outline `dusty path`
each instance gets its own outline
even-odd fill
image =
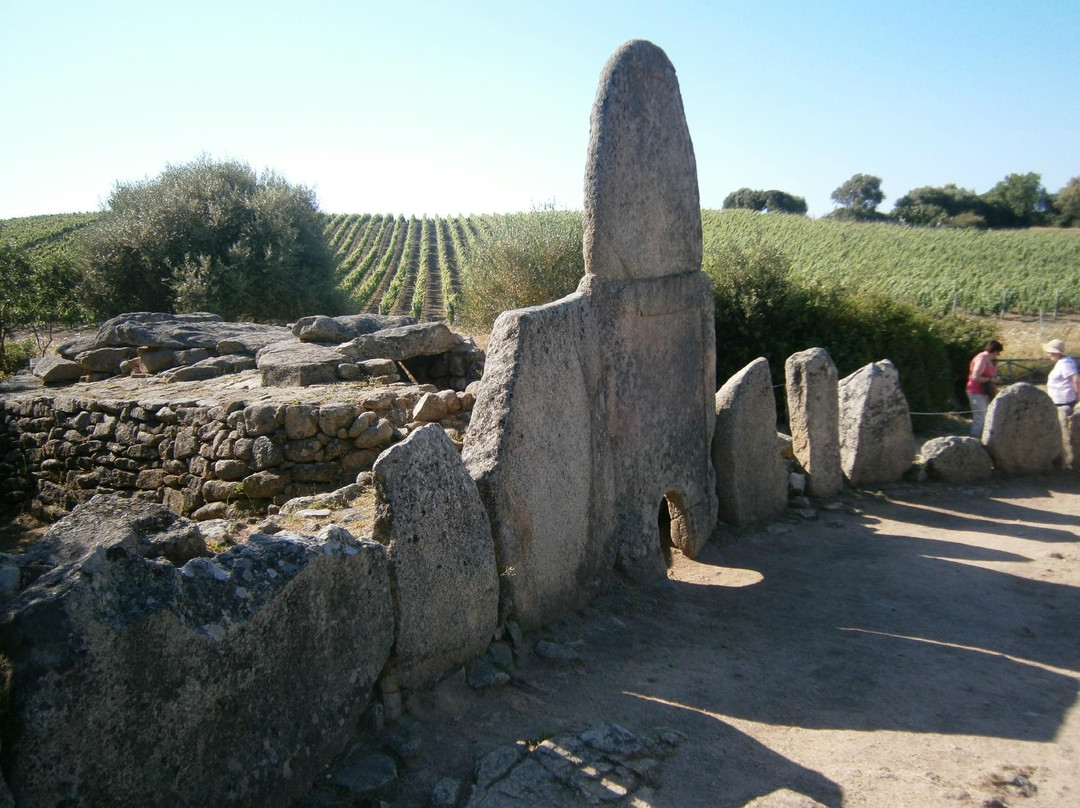
[[[876,808],[911,806],[1014,806],[1066,808],[1080,806],[1080,712],[1076,707],[1080,667],[1080,474],[993,481],[985,486],[901,485],[886,489],[887,496],[842,497],[839,510],[822,510],[817,521],[782,522],[711,545],[697,562],[677,558],[668,580],[642,590],[620,589],[541,635],[580,651],[580,661],[553,665],[526,651],[509,686],[473,692],[459,676],[408,701],[413,750],[405,767],[398,805],[426,805],[433,785],[443,776],[470,777],[474,760],[498,746],[582,729],[607,720],[644,735],[669,727],[687,736],[675,755],[663,761],[658,785],[636,804],[658,808],[815,805]]]

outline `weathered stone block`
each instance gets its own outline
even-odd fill
[[[284,460],[284,453],[282,447],[276,444],[269,438],[264,435],[253,440],[251,447],[251,463],[255,470],[259,471],[280,465]]]
[[[777,445],[775,398],[767,359],[758,358],[730,378],[715,395],[716,423],[712,446],[712,460],[716,472],[719,518],[737,525],[742,525],[773,518],[787,507],[788,476]]]
[[[978,439],[970,436],[946,436],[928,440],[922,445],[920,452],[929,477],[946,482],[961,484],[973,482],[991,477],[993,470],[993,463],[989,453]]]
[[[808,492],[816,496],[829,497],[839,492],[843,483],[840,459],[839,426],[838,372],[826,350],[820,348],[814,348],[794,354],[785,363],[786,394],[794,454],[808,476]]]
[[[702,234],[696,162],[674,67],[661,49],[646,41],[636,40],[625,43],[607,62],[601,75],[592,111],[585,180],[584,233],[585,261],[589,271],[608,279],[650,278],[699,271],[702,258]]]
[[[259,403],[247,406],[243,411],[243,419],[247,436],[254,437],[268,435],[284,424],[284,408],[281,404]]]
[[[841,465],[844,474],[854,486],[899,481],[909,468],[914,456],[914,439],[908,405],[900,385],[899,374],[893,362],[886,360],[871,363],[841,380],[838,385],[840,422],[839,427]]]
[[[271,499],[281,493],[286,487],[288,479],[285,475],[269,471],[260,471],[245,477],[242,482],[244,495],[254,499]]]
[[[334,383],[337,379],[337,365],[352,360],[336,348],[327,347],[314,343],[301,343],[298,339],[269,345],[261,349],[255,356],[264,386],[274,386],[287,387]]]
[[[120,362],[131,358],[135,352],[133,348],[100,348],[79,353],[75,357],[75,361],[81,364],[87,372],[93,372],[115,374],[119,372]]]
[[[442,428],[432,424],[417,430],[381,455],[374,468],[374,485],[378,503],[373,538],[388,546],[398,598],[397,638],[395,646],[396,667],[400,683],[407,687],[421,687],[449,668],[485,651],[497,623],[499,587],[490,526],[474,482]]]
[[[77,381],[86,372],[80,363],[64,359],[58,356],[43,356],[33,365],[33,374],[41,379],[44,384],[59,384]]]
[[[319,431],[327,435],[336,436],[340,430],[347,430],[356,418],[357,412],[355,405],[342,403],[323,403],[319,405],[317,421]]]
[[[982,439],[994,462],[995,468],[1008,474],[1028,474],[1048,472],[1061,462],[1063,454],[1062,433],[1056,406],[1045,392],[1028,383],[1017,383],[1007,387],[994,398],[986,414]]]
[[[402,361],[413,357],[440,354],[450,350],[462,341],[463,337],[451,331],[444,322],[425,322],[381,330],[374,333],[362,335],[337,347],[352,360],[359,364],[372,359]]]
[[[311,405],[290,405],[285,408],[285,429],[290,441],[312,437],[319,432],[318,407]]]
[[[434,422],[439,421],[447,416],[447,406],[445,400],[441,398],[436,393],[426,393],[417,403],[414,408],[412,414],[412,420],[423,422]]]
[[[217,480],[207,480],[202,484],[201,493],[206,502],[212,502],[227,501],[239,497],[243,495],[243,489],[241,484],[236,482]]]
[[[89,556],[46,572],[7,608],[0,626],[0,644],[7,663],[3,724],[6,779],[17,805],[159,805],[164,801],[177,808],[213,805],[284,807],[305,791],[352,734],[388,656],[394,634],[385,548],[338,532],[318,539],[294,534],[258,535],[217,557],[195,559],[182,568],[138,556],[126,543],[103,544]],[[91,529],[109,535],[112,528],[95,519]]]
[[[373,426],[364,431],[354,440],[353,445],[359,449],[381,448],[389,445],[394,436],[394,428],[388,419],[382,418]]]

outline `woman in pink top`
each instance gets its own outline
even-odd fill
[[[990,400],[996,392],[997,376],[995,361],[1003,350],[1002,344],[996,340],[990,340],[985,346],[983,351],[975,356],[970,362],[968,379],[966,389],[973,415],[971,435],[981,438],[986,413]]]

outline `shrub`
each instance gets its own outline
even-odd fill
[[[4,379],[26,367],[30,359],[38,354],[34,339],[27,339],[22,341],[7,342],[0,353],[0,379]]]
[[[955,382],[966,378],[967,362],[987,338],[968,321],[955,316],[935,317],[925,311],[882,295],[850,292],[838,288],[798,281],[792,276],[788,259],[777,245],[759,241],[743,247],[727,241],[711,245],[703,267],[713,280],[716,316],[718,386],[756,357],[763,356],[769,361],[775,383],[782,384],[786,359],[795,352],[818,346],[828,351],[842,377],[873,361],[889,358],[898,367],[906,397],[913,411],[932,411],[952,408],[961,398]],[[784,397],[778,392],[778,406],[783,413]]]
[[[204,157],[185,165],[168,167],[155,181],[117,185],[109,200],[109,208],[87,238],[85,296],[98,316],[111,316],[127,310],[210,311],[225,317],[280,321],[311,313],[336,313],[334,268],[324,233],[324,224],[312,190],[290,185],[270,171],[258,177],[248,165],[237,162],[213,162]]]
[[[578,212],[546,210],[496,217],[491,220],[490,232],[479,236],[472,246],[468,262],[464,265],[460,317],[463,322],[474,327],[490,328],[498,314],[505,310],[543,304],[560,298],[574,291],[584,272],[582,216]]]

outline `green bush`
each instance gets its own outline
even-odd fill
[[[0,350],[0,379],[4,379],[26,367],[30,359],[38,354],[33,338],[19,341],[5,343]]]
[[[464,323],[473,327],[489,328],[501,311],[547,303],[573,292],[584,274],[583,237],[581,213],[566,211],[540,211],[531,213],[492,217],[490,231],[477,237],[472,246],[468,262],[463,268],[463,276],[460,318]]]
[[[842,377],[873,361],[889,359],[898,367],[904,392],[913,411],[924,412],[953,409],[961,399],[956,380],[966,378],[967,362],[988,337],[969,321],[955,316],[937,317],[915,307],[878,294],[858,293],[796,280],[781,248],[762,240],[744,247],[728,242],[714,243],[706,253],[704,269],[713,280],[716,316],[718,386],[759,355],[768,359],[776,385],[783,383],[785,361],[792,353],[818,346],[828,351]],[[783,413],[783,395],[777,395]]]
[[[311,313],[336,314],[334,265],[325,239],[325,224],[311,189],[290,185],[270,171],[258,177],[247,164],[236,162],[212,162],[205,157],[185,165],[168,167],[156,180],[117,185],[109,200],[109,207],[85,241],[87,269],[84,293],[96,315],[106,317],[125,311],[211,311],[229,319],[284,320]]]

